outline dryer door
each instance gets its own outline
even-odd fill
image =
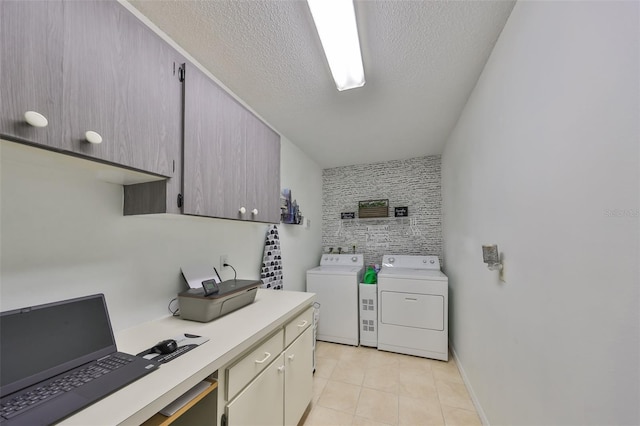
[[[380,317],[383,324],[394,325],[441,331],[444,330],[444,297],[440,295],[421,294],[401,292],[381,291],[381,300],[379,301]]]

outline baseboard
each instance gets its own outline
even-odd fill
[[[478,414],[480,420],[484,426],[491,426],[482,407],[479,401],[467,376],[463,366],[459,358],[451,341],[449,341],[449,346],[453,357],[457,365],[463,381],[467,389]]]

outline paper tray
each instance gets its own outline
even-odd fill
[[[228,280],[219,284],[219,292],[209,296],[204,296],[204,291],[200,289],[191,289],[178,294],[179,313],[182,319],[203,322],[208,322],[247,305],[254,301],[257,292],[257,288],[261,285],[261,281],[245,280]]]

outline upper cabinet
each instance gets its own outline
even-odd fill
[[[182,86],[178,76],[178,66],[183,60],[181,56],[125,8],[115,1],[70,1],[64,3],[64,39],[63,108],[65,120],[63,138],[69,151],[117,164],[166,176],[174,176],[175,163],[179,158],[182,133],[181,122]],[[97,144],[87,142],[86,132],[96,132],[103,141]]]
[[[184,130],[184,213],[196,215],[274,223],[279,221],[280,136],[194,66],[186,64],[185,81]]]
[[[176,69],[183,60],[180,55],[116,1],[67,1],[25,2],[4,0],[0,3],[1,13],[0,90],[2,94],[0,117],[0,135],[9,139],[43,146],[133,169],[169,177],[176,174],[176,162],[180,162],[181,138],[182,87]],[[30,124],[24,119],[27,111],[35,120]],[[45,127],[38,127],[44,119],[49,123]]]
[[[63,113],[61,109],[62,98],[63,58],[63,5],[61,0],[42,2],[1,0],[0,5],[0,135],[13,140],[17,139],[55,148],[60,148]],[[25,113],[32,124],[28,124],[25,119]]]
[[[246,203],[250,208],[252,219],[271,223],[280,223],[280,136],[250,113],[247,120],[246,157]]]
[[[124,197],[124,214],[173,213],[273,223],[279,222],[280,136],[194,66],[117,1],[85,1],[69,0],[23,1],[0,0],[0,137],[151,174],[170,179],[126,186]]]
[[[184,178],[184,213],[188,214],[239,219],[243,219],[245,215],[239,211],[244,205],[246,186],[245,176],[246,140],[246,123],[248,112],[227,93],[194,66],[186,64],[185,78],[184,131],[184,162],[190,166],[185,167]]]

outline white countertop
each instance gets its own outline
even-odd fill
[[[60,425],[95,425],[140,424],[208,376],[228,363],[253,345],[290,320],[297,314],[312,304],[315,297],[314,293],[265,290],[259,288],[254,303],[208,323],[193,322],[170,316],[138,325],[115,334],[118,350],[133,354],[139,353],[160,341],[186,333],[209,337],[209,341],[165,364],[155,371],[64,420]]]

